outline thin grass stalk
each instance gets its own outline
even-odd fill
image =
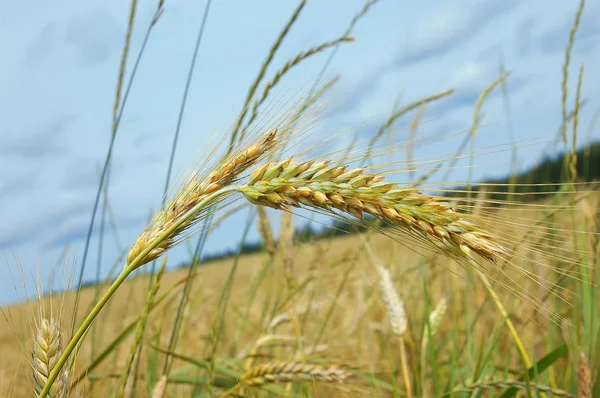
[[[264,279],[268,271],[273,264],[275,258],[270,257],[264,261],[258,273],[250,285],[249,294],[244,312],[242,325],[248,325],[250,324],[249,320],[250,310],[251,309],[257,294],[260,286]],[[241,328],[238,328],[235,341],[235,345],[236,349],[239,346],[242,332],[245,331]]]
[[[581,21],[581,18],[585,4],[585,0],[581,0],[575,18],[574,23],[570,31],[568,44],[565,51],[565,58],[562,69],[563,75],[563,79],[561,84],[562,100],[561,98],[562,123],[560,132],[566,149],[568,142],[567,132],[568,116],[567,104],[568,92],[568,87],[569,67],[571,59],[571,53],[575,43],[575,37]]]
[[[339,79],[339,75],[335,76],[323,84],[315,94],[315,91],[316,85],[312,88],[310,93],[305,101],[302,105],[296,112],[291,120],[290,125],[294,127],[307,110],[332,87],[336,84]],[[283,153],[292,137],[289,133],[282,138],[283,144],[282,144],[280,153]]]
[[[429,348],[429,343],[431,339],[437,332],[441,325],[444,316],[447,310],[447,303],[445,298],[442,298],[438,303],[434,310],[430,314],[426,322],[421,342],[420,361],[420,386],[422,398],[425,398],[429,396],[429,390],[425,388],[426,383],[425,372],[427,355]],[[432,364],[432,378],[436,380],[435,368]],[[433,364],[437,358],[433,359],[434,353],[432,352],[431,356]]]
[[[501,88],[503,103],[503,107],[507,122],[508,135],[511,143],[511,154],[510,169],[509,173],[511,177],[509,177],[509,195],[507,199],[510,203],[513,199],[514,191],[515,187],[514,184],[516,176],[518,157],[518,150],[515,142],[513,122],[512,119],[512,112],[508,92],[508,85],[505,78],[501,82]],[[499,61],[499,69],[500,75],[506,74],[503,55],[501,55]]]
[[[207,18],[212,0],[208,0],[205,7],[201,24],[197,35],[193,53],[188,72],[180,106],[173,139],[169,160],[166,178],[163,193],[163,197],[166,197],[169,188],[170,182],[177,144],[185,111],[190,88],[200,47]],[[152,275],[154,274],[154,263],[152,269],[153,270]]]
[[[412,398],[413,397],[411,381],[410,382],[409,368],[407,359],[406,348],[406,343],[404,337],[400,337],[400,344],[401,364],[404,381],[405,388],[407,397]]]
[[[412,110],[417,109],[431,102],[433,102],[453,94],[455,89],[450,89],[416,101],[392,113],[384,123],[380,127],[374,137],[370,139],[369,146],[364,157],[365,160],[371,158],[372,149],[377,141],[382,137],[385,132],[391,128],[395,121]]]
[[[176,232],[181,226],[195,217],[200,212],[219,198],[235,191],[236,187],[225,187],[206,196],[195,206],[176,222],[163,232],[160,236],[141,251],[133,260],[129,261],[123,270],[90,312],[76,332],[63,353],[40,394],[40,398],[45,398],[47,395],[58,374],[69,358],[71,354],[80,341],[87,332],[95,319],[105,305],[132,272],[142,264],[148,254]]]
[[[121,104],[121,94],[129,52],[129,48],[134,24],[137,7],[137,0],[131,0],[129,17],[118,75],[115,97],[113,108],[113,118],[111,139],[99,185],[92,213],[92,218],[90,224],[82,261],[82,265],[80,271],[74,308],[74,313],[71,328],[71,333],[73,332],[77,316],[77,312],[79,301],[79,293],[82,286],[83,278],[91,234],[99,202],[103,184],[107,173],[118,126],[120,121],[120,114],[117,112]],[[130,81],[134,78],[132,74]]]
[[[412,120],[409,132],[409,138],[408,143],[406,149],[406,157],[407,167],[409,171],[410,180],[414,182],[415,180],[415,173],[413,163],[413,152],[414,142],[416,137],[417,131],[424,113],[425,108],[426,107],[422,106],[418,108],[414,118]]]
[[[108,206],[108,187],[110,183],[110,168],[106,178],[106,183],[104,187],[104,199],[100,222],[97,259],[96,266],[96,281],[94,289],[94,297],[92,302],[96,302],[99,297],[101,284],[100,284],[102,259],[104,239],[104,232],[106,217]],[[90,355],[92,359],[94,358],[97,341],[98,327],[92,329],[91,344],[91,351]],[[93,394],[95,384],[92,380],[90,388],[90,393]]]
[[[255,100],[250,117],[242,131],[240,138],[243,138],[247,130],[258,115],[258,109],[268,97],[271,91],[290,70],[308,58],[314,55],[324,51],[329,48],[334,47],[342,43],[351,42],[355,39],[344,36],[334,40],[325,42],[320,45],[301,52],[298,55],[292,59],[288,60],[282,68],[276,72],[275,76],[267,84],[260,99]]]
[[[213,321],[211,332],[211,344],[208,356],[210,358],[209,379],[211,383],[214,382],[216,362],[216,352],[223,327],[225,315],[228,306],[230,293],[234,277],[235,277],[241,254],[241,250],[238,250],[227,279],[220,296],[217,308],[217,313]],[[245,243],[249,232],[253,223],[253,218],[254,214],[251,212],[248,217],[240,244],[240,248]]]
[[[523,362],[527,369],[530,369],[533,365],[516,329],[509,315],[495,291],[491,285],[487,277],[477,266],[473,266],[478,275],[501,315],[512,337]]]
[[[146,302],[139,320],[137,326],[135,335],[125,367],[123,371],[117,396],[121,397],[125,396],[125,388],[128,381],[132,376],[132,389],[131,394],[135,393],[135,382],[137,375],[132,370],[135,356],[141,354],[141,343],[149,313],[151,307],[159,287],[161,278],[162,278],[167,261],[167,256],[163,260],[158,272],[156,278],[149,277],[154,280],[151,288],[148,292]]]
[[[275,253],[275,244],[271,227],[267,212],[263,206],[258,206],[256,210],[257,210],[258,221],[259,233],[261,237],[265,248],[271,258]]]
[[[90,364],[85,367],[73,381],[71,385],[71,389],[74,389],[76,385],[84,379],[96,369],[102,362],[105,359],[113,352],[114,348],[122,342],[133,332],[139,321],[141,316],[140,316],[123,329],[118,336],[113,339],[107,346]],[[158,307],[159,304],[172,297],[180,286],[188,279],[186,278],[178,282],[156,300],[153,303],[149,311],[151,312]]]
[[[79,301],[79,296],[83,280],[84,271],[92,235],[95,218],[98,209],[101,193],[105,182],[106,176],[111,159],[117,133],[128,98],[140,63],[150,36],[152,30],[162,13],[162,1],[160,1],[152,23],[148,28],[137,56],[130,76],[116,120],[113,124],[109,145],[102,170],[98,187],[95,198],[90,221],[86,235],[86,239],[83,252],[81,269],[77,285],[77,289],[74,307],[74,312],[73,321],[71,327],[71,335],[74,330]],[[128,27],[128,32],[126,38],[126,43],[123,50],[120,70],[119,74],[125,76],[124,64],[129,50],[129,46],[128,42],[133,28],[133,17],[130,16]],[[134,4],[137,0],[132,0],[132,13],[135,13]],[[121,89],[117,84],[116,92],[120,93]]]
[[[310,106],[309,101],[312,97],[317,88],[318,83],[322,80],[329,66],[335,57],[339,49],[339,43],[333,49],[320,71],[307,97],[309,99],[305,103],[301,108],[299,112],[302,113]],[[357,24],[369,11],[372,6],[376,4],[380,0],[366,0],[364,5],[362,9],[356,14],[354,16],[344,33],[343,32],[342,37],[346,37],[351,36],[354,29]]]
[[[291,28],[298,18],[306,3],[306,0],[302,0],[298,5],[271,48],[259,71],[259,73],[249,90],[241,112],[241,114],[232,133],[229,147],[234,149],[243,120],[247,113],[252,99],[254,96],[259,85],[264,77],[269,66],[278,50]],[[243,135],[240,135],[240,142],[243,138]]]
[[[163,194],[165,198],[169,188],[176,148],[185,110],[197,59],[212,0],[208,0],[204,9],[202,20],[197,35],[191,62],[187,76],[175,130]],[[193,279],[189,279],[185,286],[178,307],[169,342],[169,351],[174,351],[176,344],[182,320],[182,312],[187,302],[189,294],[189,288],[187,288],[187,284],[190,284]],[[170,368],[171,360],[170,355],[167,354],[164,364],[163,374],[168,376]],[[196,261],[194,258],[187,276],[190,276],[193,272]],[[154,275],[155,269],[155,262],[153,261],[150,275]]]
[[[302,334],[296,306],[291,299],[291,294],[297,286],[297,281],[293,270],[294,254],[294,234],[293,213],[284,211],[281,215],[281,229],[279,242],[279,246],[283,267],[283,273],[285,281],[285,288],[283,289],[284,304],[289,315],[298,345],[297,352],[301,353],[304,351],[303,347]],[[292,385],[288,384],[285,390],[290,394]],[[298,360],[304,360],[301,356]]]

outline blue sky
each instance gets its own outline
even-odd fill
[[[63,0],[47,2],[24,1],[0,4],[0,121],[0,255],[3,267],[15,267],[16,256],[27,274],[38,269],[45,281],[51,261],[57,259],[67,243],[71,257],[80,261],[100,168],[109,142],[112,104],[129,5],[123,0]],[[318,134],[348,130],[348,138],[358,131],[365,140],[374,133],[401,94],[403,104],[451,88],[457,89],[455,96],[427,109],[419,134],[428,135],[447,133],[469,127],[474,103],[482,89],[498,76],[500,55],[511,75],[508,80],[512,128],[517,141],[538,138],[552,140],[560,124],[560,83],[564,51],[578,2],[558,0],[471,0],[412,2],[381,0],[359,24],[353,34],[355,42],[342,45],[328,70],[328,75],[341,74],[341,79],[327,97],[334,111],[320,124]],[[143,228],[150,211],[160,203],[171,142],[193,46],[205,5],[204,1],[165,0],[165,12],[153,32],[132,91],[116,142],[110,196],[121,246],[110,235],[105,242],[103,272],[107,272],[120,250],[132,243]],[[234,120],[272,42],[298,3],[291,1],[234,2],[229,0],[212,3],[192,85],[175,162],[175,177],[186,171],[215,134],[227,129]],[[338,0],[325,2],[309,1],[274,61],[268,76],[301,50],[338,37],[363,4],[361,0]],[[588,1],[573,54],[571,87],[574,92],[578,67],[585,62],[584,96],[588,101],[582,111],[580,144],[588,139],[587,128],[599,105],[596,94],[600,89],[600,25],[595,24],[600,8]],[[477,146],[509,143],[508,126],[500,95],[494,93],[487,104]],[[212,234],[207,245],[208,253],[234,247],[245,219],[245,212],[224,223]],[[308,60],[284,79],[279,94],[299,89],[318,73],[329,53]],[[140,0],[131,52],[136,54],[157,2]],[[536,163],[542,146],[520,149],[519,166],[526,167]],[[416,155],[447,153],[457,146],[445,141],[425,146]],[[0,280],[0,302],[15,301],[12,279]],[[504,175],[509,168],[476,168],[475,178]],[[86,279],[94,278],[97,238],[92,245]],[[184,246],[173,251],[169,261],[175,265],[187,257]],[[484,160],[490,163],[508,163],[508,152]],[[409,117],[396,124],[399,129],[408,127]],[[466,175],[456,174],[454,180],[464,179]]]

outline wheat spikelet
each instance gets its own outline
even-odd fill
[[[409,232],[417,230],[431,242],[440,243],[453,254],[474,252],[494,262],[498,256],[506,253],[504,248],[495,240],[494,236],[469,220],[467,215],[455,212],[449,203],[440,198],[425,195],[414,189],[400,188],[394,183],[383,183],[383,176],[366,174],[364,168],[349,170],[344,166],[331,166],[329,162],[311,162],[293,163],[291,158],[280,162],[265,164],[253,172],[247,185],[240,187],[240,190],[251,203],[283,209],[288,206],[305,207],[330,211],[334,209],[363,220],[364,213],[369,214]]]
[[[378,266],[377,268],[380,279],[380,286],[382,295],[389,317],[392,328],[392,330],[396,335],[401,336],[407,331],[407,321],[403,302],[394,287],[389,271],[384,266]]]
[[[261,386],[268,383],[306,381],[339,382],[343,382],[349,379],[351,375],[337,366],[333,365],[320,365],[292,362],[270,362],[270,363],[259,365],[249,370],[243,377],[241,383],[252,386]]]
[[[130,264],[149,244],[155,240],[172,225],[208,195],[232,183],[237,176],[260,160],[262,156],[274,147],[277,142],[276,137],[277,129],[274,129],[259,141],[248,146],[237,153],[226,158],[223,162],[204,178],[199,180],[194,177],[188,182],[162,210],[157,213],[129,251],[127,260]],[[192,226],[199,218],[195,217],[181,226],[157,247],[148,253],[138,266],[145,264],[157,258],[176,244],[176,237]]]
[[[36,334],[33,344],[33,357],[32,366],[36,397],[40,394],[50,374],[60,357],[62,350],[62,346],[60,328],[57,322],[52,318],[48,319],[42,318],[40,324],[38,325]],[[68,397],[68,386],[67,381],[68,375],[67,371],[63,371],[61,376],[57,378],[48,394],[49,397],[55,398]]]

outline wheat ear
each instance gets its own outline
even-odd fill
[[[40,393],[41,398],[46,397],[51,390],[61,371],[75,349],[82,340],[97,316],[109,300],[134,270],[158,257],[182,239],[181,234],[201,219],[216,200],[238,191],[238,187],[229,186],[242,172],[256,163],[278,143],[276,139],[277,130],[275,129],[254,144],[248,146],[234,155],[228,156],[205,178],[198,180],[194,178],[189,181],[162,210],[157,213],[130,250],[125,267],[88,314],[71,339],[57,361],[56,366],[49,374],[47,380]]]
[[[35,383],[35,397],[39,396],[51,372],[55,367],[62,352],[62,346],[60,328],[57,322],[52,318],[49,319],[43,318],[37,328],[37,332],[33,344],[33,359],[32,364],[33,376]],[[65,369],[57,379],[48,393],[48,396],[54,398],[62,398],[68,396],[68,386],[67,382],[68,375]]]
[[[440,198],[424,195],[415,189],[401,188],[396,184],[383,182],[384,176],[367,174],[364,168],[349,170],[344,166],[333,166],[328,162],[310,162],[294,163],[291,158],[280,162],[265,164],[253,172],[247,185],[239,189],[250,202],[283,210],[286,206],[305,207],[330,211],[334,209],[361,219],[365,213],[369,214],[409,232],[416,231],[422,234],[430,241],[443,244],[446,249],[459,249],[463,253],[474,252],[494,262],[499,255],[505,254],[504,248],[496,242],[494,236],[467,219],[466,215],[454,211],[449,203]]]
[[[235,394],[243,385],[258,387],[268,384],[283,382],[302,382],[306,381],[337,382],[344,382],[353,376],[336,365],[320,365],[295,362],[286,362],[278,361],[276,362],[271,362],[253,367],[244,374],[238,384],[231,389],[220,396],[222,398]]]
[[[250,145],[238,153],[227,158],[203,179],[192,178],[175,196],[165,207],[156,214],[129,251],[128,258],[128,264],[132,262],[139,254],[180,218],[192,209],[208,195],[232,183],[237,176],[260,160],[262,156],[272,149],[277,142],[276,138],[277,128],[262,138],[259,142]],[[167,238],[145,256],[144,260],[139,263],[138,267],[147,263],[157,258],[176,244],[178,237],[198,221],[201,213],[180,226]]]
[[[304,381],[341,382],[343,382],[350,378],[350,374],[339,367],[334,365],[329,366],[294,362],[271,362],[265,364],[256,366],[250,370],[243,376],[242,381],[244,384],[252,386],[261,386],[268,383]]]

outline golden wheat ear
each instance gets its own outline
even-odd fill
[[[62,353],[62,339],[60,327],[58,323],[54,318],[50,317],[49,319],[43,318],[40,320],[34,340],[32,349],[33,353],[32,365],[33,377],[35,384],[34,388],[36,396],[39,396],[43,388]],[[69,392],[68,373],[67,367],[61,374],[53,384],[48,396],[59,398],[67,397]]]
[[[197,175],[192,175],[188,182],[175,194],[173,198],[162,210],[158,211],[146,228],[138,238],[128,253],[127,264],[131,263],[153,242],[204,199],[209,195],[229,185],[243,172],[254,165],[277,145],[277,128],[265,135],[258,141],[249,145],[241,150],[226,157],[222,162],[203,178],[199,179]],[[157,258],[178,243],[177,239],[187,230],[200,220],[203,213],[199,213],[178,227],[154,249],[150,251],[137,266],[141,266]]]
[[[347,381],[352,376],[338,366],[329,366],[290,362],[272,362],[261,365],[259,365],[251,369],[243,376],[242,381],[244,384],[252,386],[259,386],[270,383],[302,381],[341,382]]]
[[[267,164],[252,172],[249,183],[239,189],[243,195],[253,203],[283,210],[286,206],[301,207],[329,211],[336,210],[362,220],[368,214],[409,232],[418,232],[433,243],[438,243],[447,248],[452,249],[452,254],[474,252],[491,261],[496,261],[497,257],[505,253],[505,249],[496,241],[493,235],[470,221],[466,215],[454,211],[451,205],[439,198],[425,195],[414,189],[400,188],[394,183],[386,183],[383,176],[365,173],[365,168],[349,169],[345,166],[333,166],[328,162],[307,162],[295,163],[291,158],[280,162]]]

